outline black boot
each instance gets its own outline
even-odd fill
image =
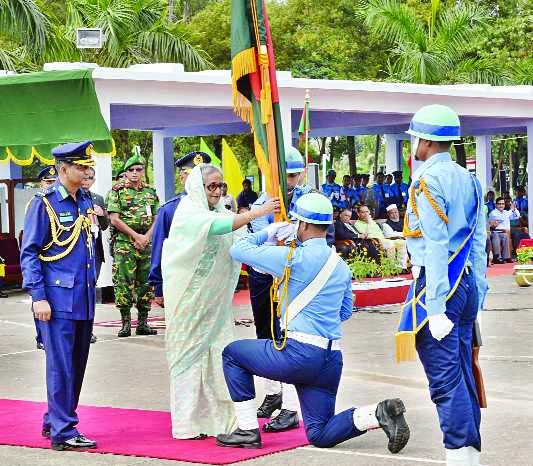
[[[121,314],[122,326],[121,330],[118,332],[117,336],[120,337],[127,337],[131,336],[131,314],[129,310],[120,310]]]
[[[376,417],[381,427],[384,431],[389,439],[388,448],[391,453],[398,453],[405,447],[408,442],[410,435],[410,431],[407,423],[404,417],[405,407],[401,399],[388,399],[378,403],[376,410]]]
[[[144,310],[138,310],[138,318],[136,330],[136,335],[157,335],[157,330],[150,327],[147,323],[148,311]]]
[[[259,430],[260,429],[244,430],[238,428],[230,434],[221,434],[216,437],[216,444],[225,447],[258,449],[262,447],[261,436]]]
[[[297,412],[284,409],[281,409],[280,413],[271,421],[263,426],[263,432],[280,432],[300,427],[299,426],[299,418]]]
[[[266,395],[261,405],[257,411],[257,418],[270,418],[273,412],[277,410],[277,409],[281,409],[282,403],[282,392],[272,395]]]

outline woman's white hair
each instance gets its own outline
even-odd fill
[[[203,182],[205,183],[208,176],[213,173],[219,173],[222,177],[223,175],[221,169],[211,164],[205,164],[201,166],[201,171]]]

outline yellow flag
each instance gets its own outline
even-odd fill
[[[242,185],[243,177],[239,163],[233,152],[225,140],[226,139],[222,139],[222,167],[224,179],[228,186],[228,193],[232,195],[235,199],[242,190]]]

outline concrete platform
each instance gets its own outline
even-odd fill
[[[394,359],[393,333],[399,316],[397,306],[381,306],[356,313],[344,326],[344,370],[337,405],[338,411],[396,395],[404,399],[408,410],[407,417],[412,429],[411,441],[400,455],[393,456],[387,452],[385,435],[378,430],[326,450],[307,447],[247,462],[251,466],[285,466],[334,464],[338,466],[354,466],[426,465],[445,464],[434,406],[429,399],[426,380],[419,363],[395,364]],[[533,323],[533,288],[519,289],[509,275],[492,279],[487,311],[480,317],[485,346],[481,350],[481,362],[488,391],[489,408],[483,412],[482,431],[484,447],[481,464],[493,466],[504,465],[522,466],[531,465],[533,425],[533,353],[531,346]],[[169,401],[167,368],[164,352],[164,336],[116,338],[117,327],[99,326],[94,329],[99,339],[92,347],[81,400],[83,404],[132,408],[167,410]],[[44,368],[44,353],[35,349],[33,324],[26,294],[11,292],[9,298],[0,300],[0,397],[45,401]],[[143,465],[149,466],[182,465],[187,464],[153,459],[67,452],[0,446],[0,466]],[[118,319],[118,312],[110,305],[98,305],[96,321],[107,322]],[[237,304],[234,314],[239,317],[252,317],[247,304]],[[239,337],[252,337],[253,327],[238,326],[235,331]],[[162,317],[162,309],[154,309],[153,315]],[[257,391],[262,395],[260,383]]]

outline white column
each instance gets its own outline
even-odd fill
[[[476,176],[480,182],[484,195],[492,186],[492,171],[491,136],[487,135],[475,137],[476,145]]]
[[[173,196],[175,192],[175,181],[174,174],[175,170],[173,154],[173,144],[172,137],[164,137],[162,132],[153,131],[153,159],[154,183],[159,200],[161,204],[165,202]]]
[[[531,211],[533,200],[533,119],[527,123],[527,134],[528,138],[527,145],[527,171],[528,175],[527,182],[527,195],[529,206],[528,225],[530,238],[533,234],[533,214]]]
[[[413,173],[420,167],[423,162],[415,160],[415,157],[413,153],[411,153],[411,174],[415,174]],[[412,150],[414,145],[414,141],[415,137],[414,136],[410,136],[410,142],[411,152]]]
[[[283,131],[284,147],[290,147],[292,144],[292,125],[291,108],[290,106],[281,104],[280,107],[280,111]]]
[[[112,179],[112,162],[110,156],[95,156],[95,183],[91,190],[105,197],[111,189],[113,180]],[[99,101],[102,116],[109,129],[110,127],[110,104],[103,101]]]
[[[95,156],[95,182],[92,188],[93,191],[103,196],[105,199],[112,186],[113,181],[112,176],[112,160],[111,156]],[[110,235],[110,229],[102,231],[102,237],[104,253],[104,262],[102,265],[98,279],[97,286],[98,288],[113,286],[112,277],[112,269],[113,259],[110,255],[109,247]],[[110,103],[99,99],[101,113],[109,129],[110,127]]]
[[[399,146],[398,142],[404,137],[401,135],[385,134],[385,157],[386,173],[389,174],[394,171],[402,169],[401,162],[401,153],[399,153]]]
[[[92,191],[93,191],[101,195],[105,198],[107,194],[110,190],[112,186],[112,160],[110,156],[94,156],[95,164],[95,183],[93,186]]]
[[[7,185],[3,184],[0,184],[0,214],[1,218],[0,233],[7,233],[9,230],[8,196]],[[22,177],[22,167],[10,162],[0,163],[0,179],[14,179]],[[15,231],[15,235],[17,235],[19,231]],[[17,207],[15,204],[15,210]]]

